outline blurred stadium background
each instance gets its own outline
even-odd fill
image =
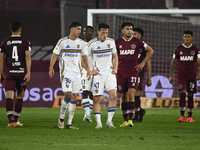
[[[55,67],[56,71],[55,77],[51,80],[48,76],[49,61],[51,57],[53,49],[59,38],[69,35],[69,30],[68,25],[73,20],[79,21],[83,26],[83,27],[87,25],[87,9],[200,9],[200,0],[115,0],[0,0],[0,17],[1,21],[0,26],[0,41],[2,41],[10,35],[9,24],[12,20],[20,20],[23,24],[22,36],[30,40],[32,46],[32,50],[31,54],[32,58],[32,78],[29,84],[24,101],[24,106],[31,107],[52,107],[55,97],[62,94],[59,81],[58,69],[58,65]],[[129,21],[133,22],[135,27],[141,27],[144,31],[144,36],[143,40],[155,50],[155,53],[151,60],[152,62],[152,77],[153,85],[149,88],[145,88],[142,93],[142,97],[162,97],[164,98],[179,97],[176,83],[176,79],[173,85],[169,84],[168,80],[170,63],[172,58],[172,54],[176,47],[182,43],[182,33],[186,30],[191,30],[194,34],[194,45],[200,48],[200,20],[200,14],[188,14],[184,15],[180,14],[172,15],[137,15],[139,14],[129,15],[120,14],[116,15],[94,15],[94,20],[93,24],[95,28],[98,23],[105,22],[111,26],[109,36],[115,39],[121,37],[120,25],[124,21]],[[2,86],[0,86],[0,107],[5,107],[5,95]],[[194,97],[199,98],[200,94],[197,93]],[[79,37],[83,39],[83,34]]]

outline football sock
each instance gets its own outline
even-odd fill
[[[128,120],[132,120],[133,119],[134,109],[135,106],[135,102],[128,102],[128,113],[129,117],[128,115]]]
[[[84,117],[91,115],[90,114],[90,106],[89,108],[90,105],[88,97],[87,99],[83,99],[82,102],[83,107],[85,112],[85,116]]]
[[[125,102],[126,103],[122,102],[121,105],[122,113],[124,120],[124,121],[128,121],[128,117],[127,104],[129,103]]]
[[[180,102],[179,107],[180,105],[180,110],[181,116],[184,116],[186,103],[185,97],[186,99],[186,93],[180,93]]]
[[[11,98],[7,98],[9,99],[6,99],[6,108],[7,116],[9,120],[9,123],[13,122],[13,100]]]
[[[188,117],[192,117],[193,110],[194,104],[193,96],[188,96]]]
[[[69,101],[68,101],[64,98],[61,105],[60,114],[60,119],[64,119],[65,118],[65,114],[68,106]]]
[[[90,114],[93,108],[93,100],[89,99],[90,107],[89,105],[90,110]]]
[[[107,122],[111,122],[115,112],[116,107],[109,107],[108,110],[108,115]]]
[[[69,105],[68,110],[68,114],[67,125],[71,125],[72,124],[72,120],[76,109],[76,103],[78,102],[74,101],[71,101],[67,104]]]
[[[101,122],[101,112],[95,112],[94,115],[95,119],[98,125],[99,122],[100,124]]]
[[[14,117],[14,121],[17,122],[21,112],[23,103],[23,99],[17,99],[17,101],[15,107]]]
[[[140,109],[140,96],[135,96],[135,118],[138,119],[139,119]]]

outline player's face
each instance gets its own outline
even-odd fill
[[[101,28],[100,31],[97,31],[99,40],[102,42],[104,42],[106,39],[108,35],[108,29],[105,29]]]
[[[123,35],[126,37],[130,38],[132,36],[133,32],[133,27],[131,26],[125,26],[122,30]]]
[[[133,31],[133,37],[138,38],[136,39],[141,39],[141,34],[136,31]]]
[[[78,27],[73,28],[72,31],[75,37],[79,37],[79,36],[81,32],[81,26],[76,26]]]
[[[87,40],[91,40],[92,38],[93,33],[90,28],[84,28],[83,33],[85,39]]]
[[[193,39],[193,37],[189,34],[184,34],[183,37],[184,44],[191,44],[191,43]]]

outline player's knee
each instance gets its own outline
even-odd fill
[[[65,94],[65,98],[68,102],[69,101],[72,99],[72,95],[71,92],[66,92]]]
[[[110,96],[110,101],[116,101],[117,96],[116,93],[111,95]]]

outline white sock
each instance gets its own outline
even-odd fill
[[[97,124],[100,123],[101,123],[101,113],[94,113],[95,121],[96,119]]]
[[[83,99],[82,102],[83,107],[85,112],[85,116],[83,117],[90,116],[90,106],[89,108],[90,105],[88,97],[87,99]]]
[[[115,112],[116,107],[109,107],[108,110],[108,115],[107,122],[111,122]]]
[[[64,119],[65,118],[65,114],[68,106],[68,103],[63,99],[61,106],[60,113],[60,119]]]
[[[93,100],[89,99],[90,106],[88,107],[90,108],[89,112],[90,114],[93,108]]]
[[[70,101],[68,105],[69,105],[68,110],[68,116],[67,121],[67,125],[71,125],[72,123],[73,118],[76,108],[76,102],[72,101]]]

